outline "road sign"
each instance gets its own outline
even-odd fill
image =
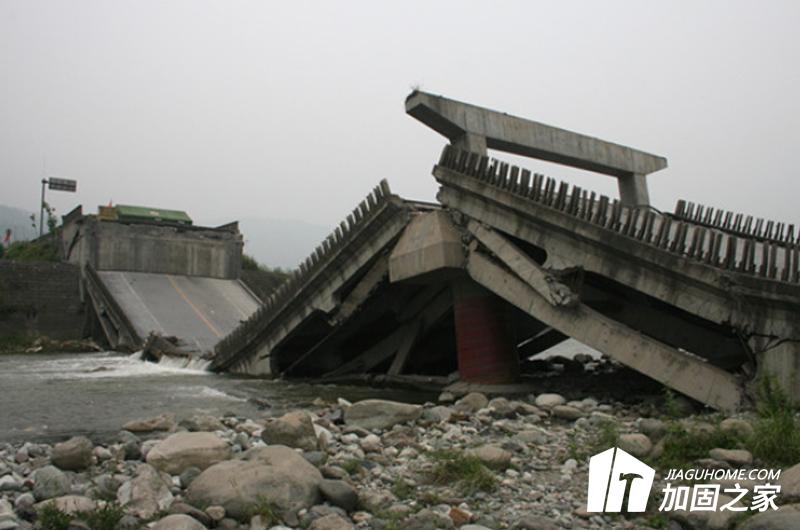
[[[75,192],[77,187],[77,180],[54,178],[52,177],[48,179],[48,185],[49,189],[70,192]]]

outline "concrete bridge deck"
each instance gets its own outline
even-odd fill
[[[217,343],[256,311],[261,303],[237,280],[137,272],[115,271],[98,271],[98,276],[129,320],[138,336],[144,338],[154,331],[165,336],[175,336],[181,338],[188,347],[199,353],[212,352]]]

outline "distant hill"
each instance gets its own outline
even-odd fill
[[[288,269],[296,268],[335,227],[327,227],[313,224],[298,220],[293,220],[262,218],[241,218],[239,222],[239,227],[245,241],[244,252],[253,257],[260,263],[272,267],[277,267]],[[216,220],[209,222],[202,220],[195,220],[200,224],[211,226],[219,225],[232,220],[230,219]]]
[[[10,228],[12,231],[13,240],[17,241],[33,239],[38,236],[37,230],[32,227],[30,218],[31,212],[27,212],[21,209],[2,205],[0,205],[0,240],[5,235],[5,231]]]

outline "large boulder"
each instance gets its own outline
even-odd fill
[[[346,482],[342,480],[324,479],[319,484],[320,491],[324,499],[328,501],[333,505],[341,508],[348,512],[354,511],[357,507],[359,500],[356,490]]]
[[[558,394],[550,393],[541,394],[536,397],[534,402],[536,406],[542,408],[547,409],[551,409],[556,406],[563,405],[566,403],[566,399],[562,396]]]
[[[137,467],[136,476],[130,481],[123,484],[117,492],[117,499],[120,505],[129,513],[143,519],[151,519],[155,514],[167,510],[173,502],[173,496],[170,490],[170,482],[168,474],[163,475],[150,464],[142,464]]]
[[[92,511],[96,508],[96,504],[93,500],[83,496],[73,495],[67,495],[40,502],[35,507],[38,512],[47,506],[52,506],[66,514],[73,515],[83,512],[88,512]]]
[[[51,458],[52,463],[59,468],[65,470],[79,471],[89,467],[92,463],[92,459],[94,446],[88,438],[81,436],[76,436],[64,442],[58,443],[53,447]]]
[[[335,514],[330,514],[314,520],[307,529],[310,530],[354,530],[352,523],[339,515]]]
[[[476,448],[467,449],[465,453],[469,456],[473,456],[477,458],[485,465],[494,469],[504,469],[510,466],[512,455],[509,451],[495,445],[484,445]]]
[[[553,416],[567,420],[576,420],[582,417],[585,414],[579,408],[568,405],[557,405],[551,408],[551,412]]]
[[[455,410],[450,407],[440,405],[439,406],[435,406],[429,409],[425,409],[422,414],[423,419],[434,422],[448,422],[452,417]]]
[[[36,500],[40,501],[66,495],[70,493],[71,489],[70,481],[62,471],[53,466],[46,466],[35,471],[33,477],[34,481],[33,494]]]
[[[734,527],[734,521],[741,513],[729,510],[699,511],[674,510],[670,512],[670,518],[680,523],[683,528],[710,530],[726,530]],[[733,498],[720,493],[717,505],[722,506],[733,501]]]
[[[282,445],[301,449],[305,451],[313,451],[318,449],[318,442],[314,426],[308,413],[301,411],[295,411],[286,414],[280,418],[274,419],[268,422],[263,429],[261,436],[264,441],[269,445]]]
[[[356,402],[346,410],[344,417],[346,424],[367,429],[387,429],[397,424],[415,420],[419,418],[423,411],[423,406],[376,399],[371,399]]]
[[[206,530],[206,527],[196,519],[186,514],[171,514],[157,521],[151,528],[151,530]]]
[[[206,469],[212,465],[227,459],[231,457],[231,450],[227,442],[210,432],[182,432],[171,435],[148,451],[146,462],[159,470],[174,475],[179,475],[188,468],[195,467],[201,469]]]
[[[204,511],[183,502],[177,501],[172,503],[169,509],[169,515],[180,514],[190,516],[198,521],[202,524],[207,527],[211,526],[214,522],[208,514]]]
[[[788,509],[788,506],[783,506],[777,511],[769,511],[757,514],[745,521],[740,528],[742,530],[794,530],[800,527],[800,511],[793,509]]]
[[[741,439],[748,439],[753,435],[754,429],[751,423],[745,419],[733,418],[728,418],[721,421],[719,425],[720,430],[725,433],[732,434]]]
[[[201,415],[195,415],[187,419],[182,420],[179,424],[179,426],[183,427],[192,432],[208,432],[221,431],[225,429],[225,427],[219,419],[213,416],[200,414]]]
[[[790,468],[782,471],[778,483],[781,487],[780,501],[783,503],[790,503],[800,501],[800,464],[796,464]]]
[[[242,454],[239,459],[221,462],[208,468],[193,481],[187,491],[187,499],[192,505],[199,506],[219,505],[225,508],[227,516],[243,522],[248,521],[255,507],[264,502],[270,503],[286,516],[295,514],[298,510],[311,507],[320,501],[319,486],[322,480],[320,472],[295,451],[285,446],[268,446],[250,450]]]
[[[487,407],[489,400],[484,394],[477,392],[471,392],[457,401],[455,404],[455,410],[463,414],[470,414],[476,412],[481,409]]]

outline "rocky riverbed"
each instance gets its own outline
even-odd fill
[[[725,418],[712,414],[695,414],[691,407],[674,398],[668,405],[676,419],[667,419],[652,405],[633,406],[587,398],[569,402],[559,394],[531,395],[513,399],[471,393],[459,399],[444,393],[437,402],[418,405],[372,399],[357,402],[316,400],[312,406],[276,417],[209,416],[199,415],[177,422],[171,414],[127,422],[112,443],[97,444],[83,436],[55,444],[25,443],[0,445],[0,530],[131,530],[148,526],[160,530],[254,530],[308,528],[313,530],[364,529],[442,529],[671,528],[800,528],[800,487],[800,465],[786,466],[781,476],[780,510],[757,513],[673,512],[666,514],[657,512],[663,477],[658,473],[646,514],[596,514],[586,512],[588,456],[613,444],[651,463],[673,450],[669,432],[713,432],[727,440],[751,438],[756,418],[747,415]],[[691,462],[705,468],[766,467],[747,450],[717,447]]]

